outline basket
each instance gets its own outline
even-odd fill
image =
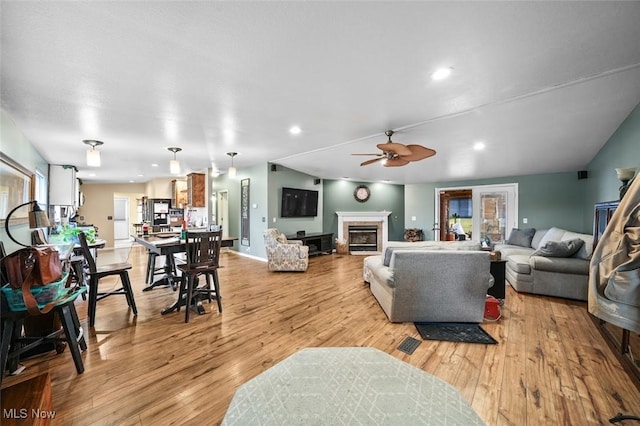
[[[63,296],[68,289],[65,287],[68,277],[69,272],[65,272],[60,280],[56,281],[44,286],[32,287],[30,290],[37,302],[39,308],[42,308],[49,303]],[[13,289],[8,283],[2,287],[2,291],[7,301],[9,309],[12,311],[26,311],[26,306],[23,299],[22,289]]]
[[[345,243],[336,243],[336,253],[339,254],[348,254],[348,245]]]

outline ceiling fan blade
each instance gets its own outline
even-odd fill
[[[436,151],[432,149],[425,147],[421,145],[407,145],[407,147],[412,153],[408,155],[401,155],[402,159],[410,161],[418,161],[435,155]]]
[[[377,145],[378,148],[385,152],[392,152],[396,154],[401,156],[406,155],[411,155],[412,151],[406,146],[402,144],[391,142],[386,143]]]
[[[367,165],[380,161],[384,159],[384,157],[381,157],[377,158],[365,161],[360,164],[360,166],[364,166]]]
[[[395,167],[402,166],[406,165],[410,163],[410,161],[405,160],[403,156],[402,158],[388,159],[384,164],[385,167]]]
[[[372,154],[366,153],[353,153],[350,155],[357,156],[381,156],[381,154],[379,153],[374,153],[376,154],[370,153]]]

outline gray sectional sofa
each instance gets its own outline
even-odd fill
[[[593,239],[592,235],[573,232],[554,227],[547,230],[513,230],[506,244],[496,244],[493,250],[500,251],[502,259],[506,260],[506,279],[516,291],[523,292],[581,300],[586,301],[588,296],[589,263],[593,250]],[[581,239],[580,248],[574,253],[570,253],[577,248],[574,244]],[[515,231],[520,231],[520,234],[513,238]],[[530,236],[528,245],[526,236]]]
[[[471,241],[447,242],[389,242],[381,255],[369,256],[364,259],[363,270],[364,281],[370,284],[370,289],[391,322],[460,322],[479,323],[483,321],[484,309],[487,291],[493,284],[493,278],[490,273],[490,254],[486,251],[480,251],[480,243]]]

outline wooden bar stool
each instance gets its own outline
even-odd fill
[[[182,277],[180,288],[179,300],[184,299],[184,303],[186,307],[185,318],[185,322],[189,322],[191,303],[193,299],[204,295],[210,302],[214,298],[216,299],[219,312],[222,312],[218,274],[220,251],[222,239],[222,231],[207,232],[197,231],[192,232],[187,232],[186,245],[186,263],[176,266],[182,273]],[[204,275],[206,283],[199,288],[196,284],[199,276]],[[211,289],[211,279],[215,287]],[[180,302],[177,309],[180,310]]]

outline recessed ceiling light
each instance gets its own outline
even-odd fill
[[[297,126],[294,126],[289,129],[289,132],[294,135],[302,133],[301,132],[301,128]]]
[[[151,164],[152,167],[158,167],[160,166],[156,163]]]
[[[141,174],[136,175],[139,177],[143,177],[145,175]]]
[[[451,72],[452,72],[453,68],[449,67],[447,68],[441,68],[433,72],[431,76],[433,80],[438,81],[445,79],[450,76]]]
[[[95,173],[89,173],[89,175],[87,176],[94,177],[97,175]]]
[[[477,142],[473,144],[473,149],[477,151],[480,151],[485,149],[485,145],[484,142]]]
[[[134,180],[130,180],[129,183],[134,183],[135,181]]]

